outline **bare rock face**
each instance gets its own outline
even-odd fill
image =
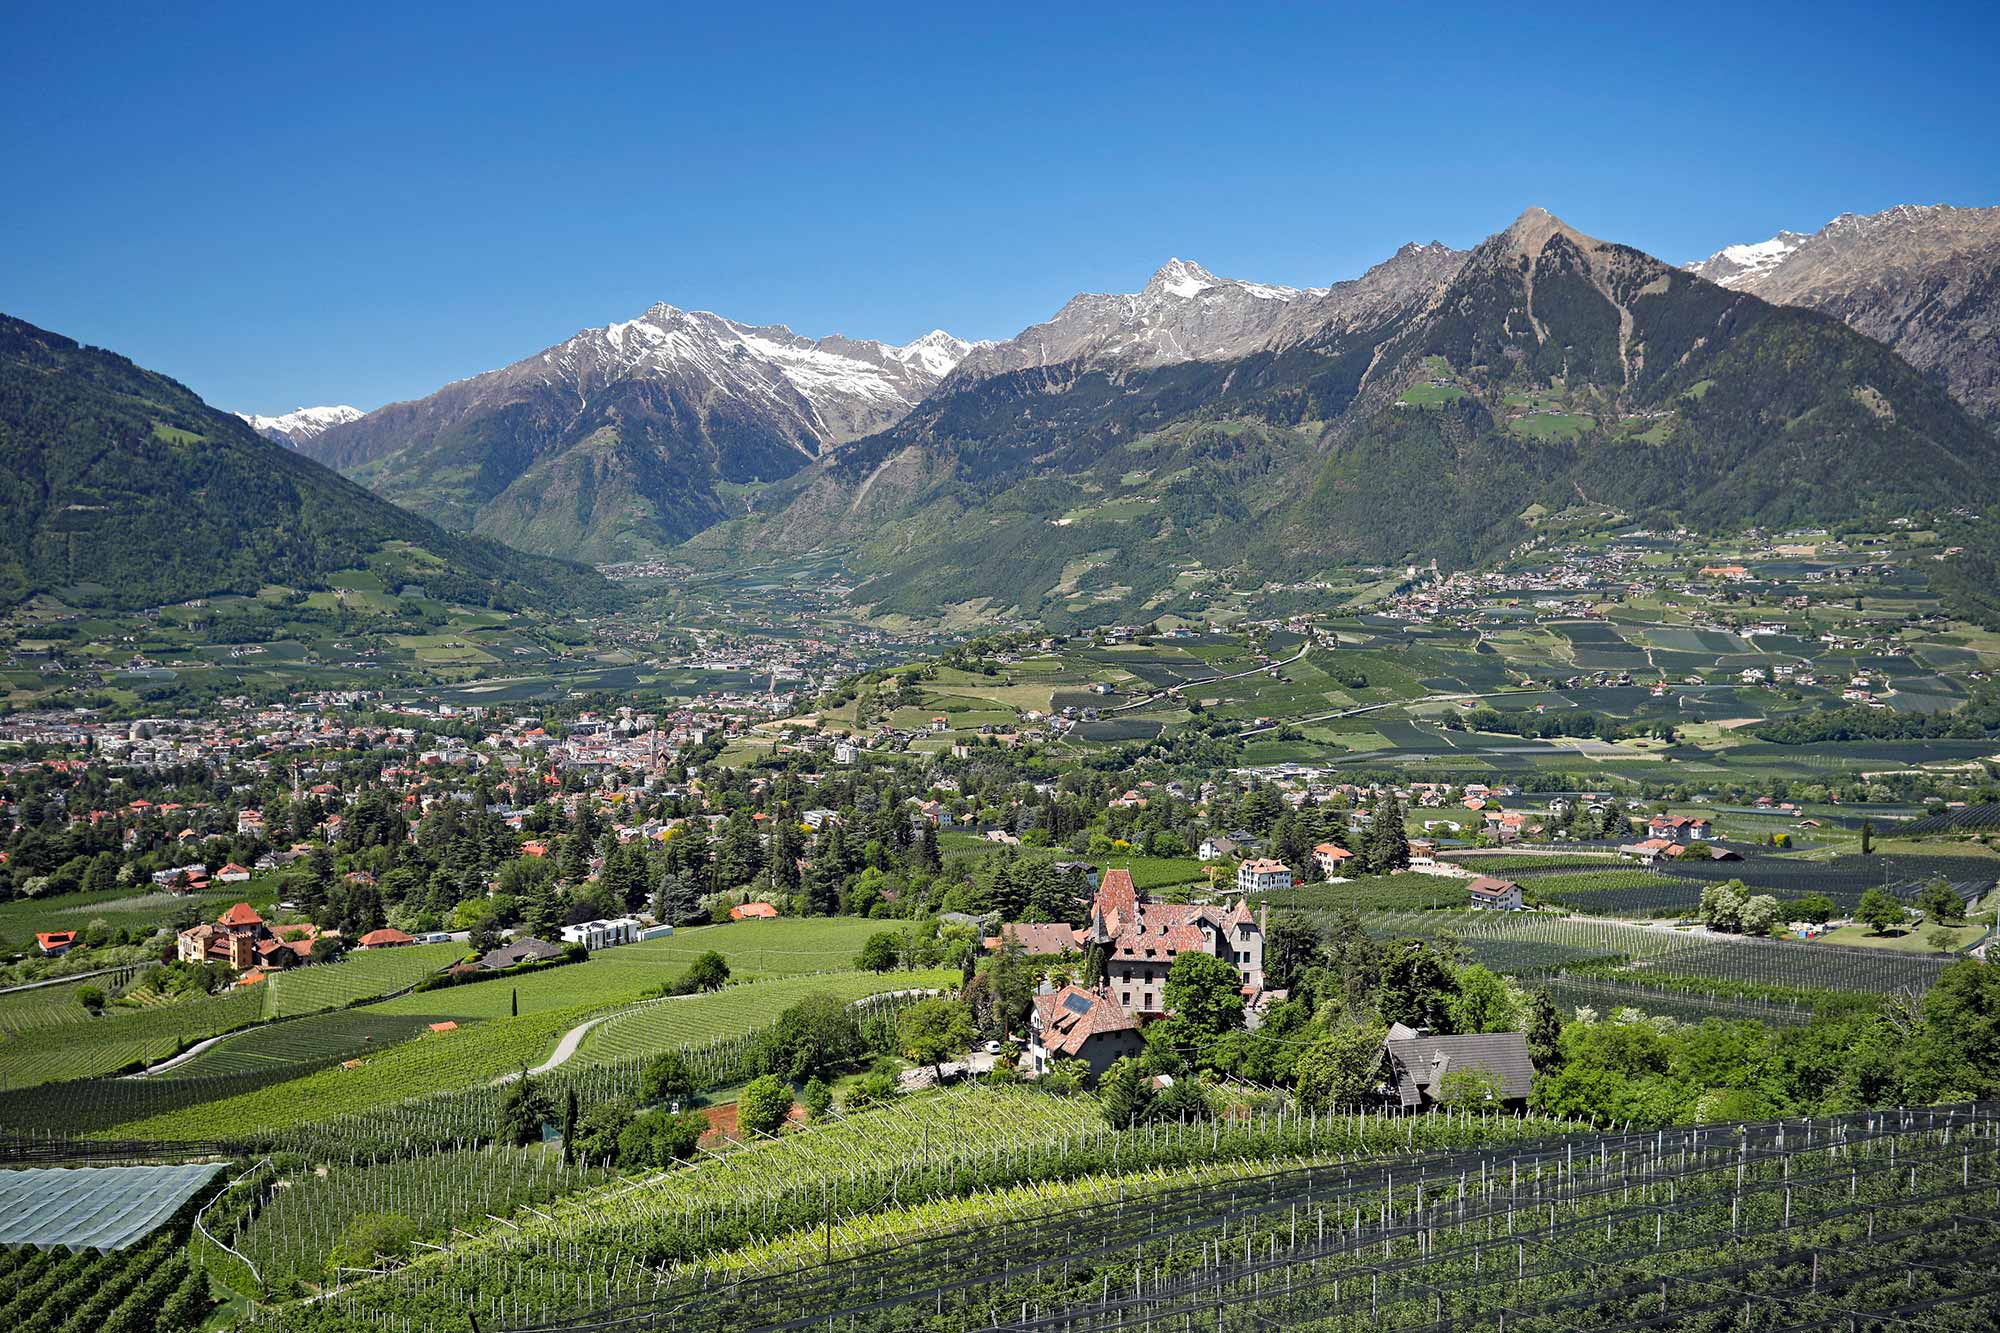
[[[1262,350],[1291,346],[1333,329],[1364,327],[1429,295],[1455,272],[1465,253],[1436,242],[1408,245],[1361,277],[1322,288],[1300,288],[1220,277],[1194,262],[1172,258],[1155,273],[1140,292],[1129,294],[1080,293],[1050,319],[1027,329],[1015,338],[971,350],[954,373],[958,382],[1039,367],[1078,363],[1089,368],[1119,370],[1145,369],[1174,364],[1233,360]]]
[[[1904,205],[1871,215],[1842,214],[1813,235],[1784,232],[1766,242],[1728,248],[1689,268],[1700,276],[1773,302],[1824,311],[1891,347],[1912,365],[1937,379],[1978,418],[2000,426],[2000,208],[1967,209],[1941,205]]]
[[[1260,347],[1280,328],[1292,306],[1325,295],[1324,289],[1301,289],[1218,277],[1196,263],[1174,257],[1159,269],[1140,292],[1131,294],[1083,293],[1071,299],[1050,319],[1025,330],[1015,338],[973,351],[960,365],[959,376],[982,378],[1011,371],[1080,361],[1100,367],[1140,368],[1188,361],[1229,359]]]

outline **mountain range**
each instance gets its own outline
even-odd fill
[[[1976,416],[2000,428],[2000,208],[1969,209],[1938,205],[1904,205],[1871,215],[1841,214],[1812,235],[1783,231],[1763,242],[1728,247],[1689,269],[1731,290],[1745,291],[1772,302],[1825,311],[1892,348],[1913,366],[1935,377]]]
[[[1336,317],[1307,333],[1280,317],[1233,354],[1157,363],[1159,317],[1140,354],[1120,359],[1084,343],[1074,359],[975,375],[964,365],[897,426],[838,450],[759,495],[756,514],[707,531],[684,549],[722,562],[789,551],[838,552],[864,580],[857,595],[881,613],[920,616],[1008,611],[1080,623],[1198,606],[1209,583],[1301,579],[1338,561],[1472,563],[1498,555],[1572,509],[1713,528],[1853,522],[2000,499],[2000,445],[1935,383],[1884,347],[1825,314],[1767,303],[1626,247],[1593,239],[1534,208],[1470,252],[1403,252],[1361,279]]]
[[[419,401],[398,403],[294,441],[303,452],[356,478],[384,497],[453,528],[469,530],[527,549],[605,562],[654,555],[737,512],[741,489],[789,476],[830,450],[901,420],[975,346],[937,330],[902,347],[837,336],[809,340],[781,327],[753,327],[716,315],[657,304],[631,320],[588,330],[510,366],[451,384]]]
[[[836,336],[817,339],[662,304],[410,403],[243,418],[214,411],[173,381],[11,319],[0,330],[0,444],[13,528],[0,552],[0,589],[10,600],[48,590],[77,605],[135,606],[274,582],[316,587],[331,571],[389,561],[384,576],[449,585],[453,599],[500,605],[601,598],[602,579],[522,550],[604,561],[657,556],[716,565],[810,554],[842,561],[878,614],[925,618],[1006,611],[1077,624],[1200,605],[1211,586],[1296,581],[1339,563],[1480,562],[1583,514],[1717,529],[1844,524],[2000,502],[2000,437],[1975,418],[1992,384],[1993,210],[1908,208],[1726,250],[1686,268],[1586,235],[1535,208],[1471,250],[1410,243],[1354,281],[1296,289],[1222,277],[1175,258],[1134,294],[1085,294],[1011,340],[976,344],[938,331],[903,346]]]
[[[240,417],[211,408],[184,386],[112,354],[0,314],[0,513],[0,606],[48,592],[74,608],[136,609],[225,593],[253,593],[270,584],[323,589],[334,572],[370,570],[391,590],[415,584],[443,600],[503,609],[588,607],[610,601],[613,589],[593,570],[441,529],[261,435]]]
[[[297,446],[315,438],[331,427],[359,420],[365,414],[358,409],[343,405],[302,407],[278,416],[265,416],[243,413],[237,414],[262,436],[277,443]]]

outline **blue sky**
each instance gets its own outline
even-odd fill
[[[1311,286],[1354,275],[1410,239],[1469,245],[1537,203],[1585,231],[1677,260],[1902,201],[2000,205],[2000,148],[1990,63],[2000,29],[1994,6],[1660,5],[1635,18],[1612,6],[1119,7],[563,6],[205,6],[102,9],[14,4],[0,20],[0,309],[176,375],[219,406],[271,412],[329,401],[373,407],[518,358],[661,300],[800,330],[905,341],[939,325],[967,337],[1007,337],[1081,290],[1134,290],[1172,254],[1232,276]]]

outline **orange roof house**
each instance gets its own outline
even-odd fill
[[[759,919],[776,918],[779,914],[777,908],[772,904],[761,902],[749,902],[730,908],[730,920]]]

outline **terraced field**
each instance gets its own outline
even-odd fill
[[[587,1065],[644,1056],[684,1046],[694,1047],[752,1032],[772,1022],[782,1010],[809,994],[827,992],[849,1001],[888,991],[957,985],[960,976],[950,969],[926,972],[846,973],[771,980],[700,995],[657,1000],[628,1008],[596,1025],[584,1037],[576,1058]]]
[[[467,947],[459,944],[435,944],[352,951],[335,963],[309,966],[270,975],[263,985],[265,1018],[280,1018],[335,1008],[401,990],[467,956]]]

